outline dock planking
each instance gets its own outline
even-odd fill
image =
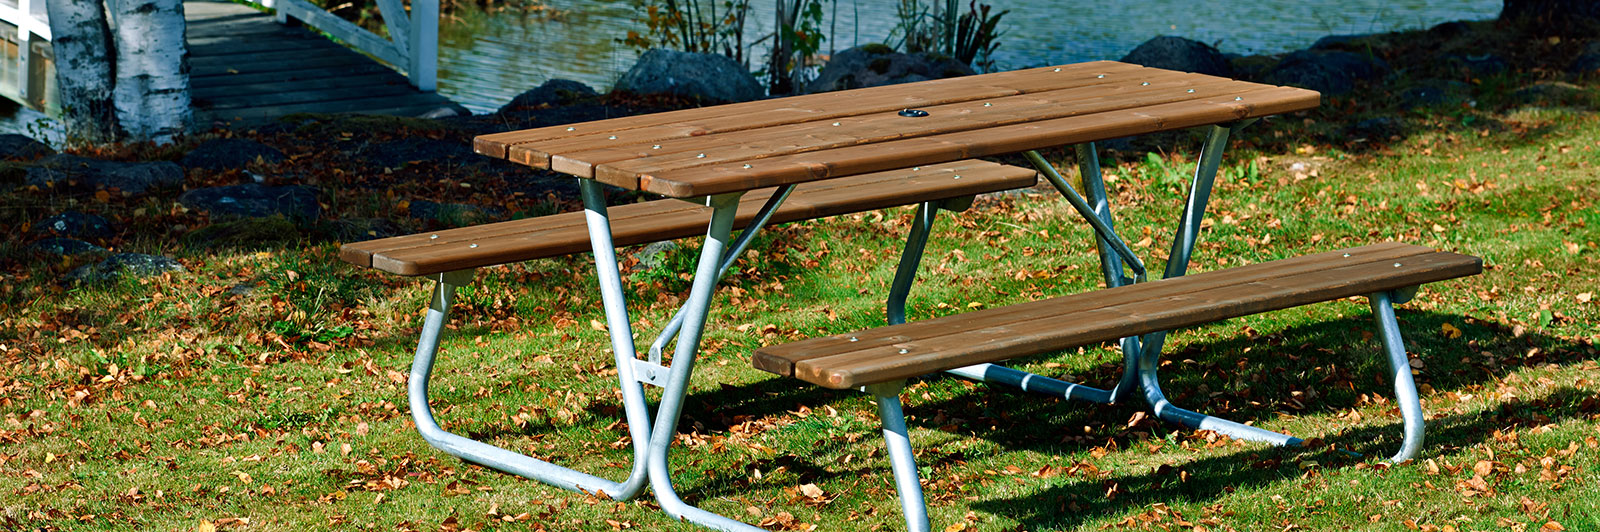
[[[418,115],[440,107],[460,107],[439,93],[417,91],[401,74],[370,57],[340,45],[304,27],[277,24],[272,15],[225,0],[189,0],[184,2],[195,120],[203,128],[212,125],[268,120],[284,115],[307,112]]]

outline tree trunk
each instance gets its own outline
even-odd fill
[[[55,55],[58,93],[62,108],[62,119],[69,142],[97,144],[118,141],[120,134],[113,98],[113,67],[111,53],[111,36],[103,5],[100,0],[48,0],[46,4]]]
[[[118,0],[112,3],[115,7],[116,65],[115,101],[118,121],[133,139],[167,143],[177,136],[188,132],[192,116],[183,9],[181,0]]]
[[[1594,37],[1596,31],[1600,31],[1600,2],[1593,0],[1504,0],[1503,7],[1499,20],[1503,23],[1516,25],[1542,36],[1553,35],[1576,37]]]

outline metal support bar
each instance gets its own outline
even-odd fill
[[[1394,381],[1395,397],[1403,418],[1404,434],[1401,449],[1388,460],[1399,463],[1412,459],[1423,444],[1425,419],[1395,314],[1392,304],[1396,294],[1381,292],[1369,295],[1369,303],[1377,323],[1382,345],[1389,362]]]
[[[796,185],[785,185],[779,187],[768,199],[752,220],[740,233],[728,252],[724,254],[717,275],[719,279],[737,260],[738,256],[744,252],[759,233],[770,221],[775,212],[792,193]],[[672,341],[681,329],[686,308],[681,307],[658,335],[648,350],[648,360],[652,363],[660,365],[666,344]]]
[[[887,322],[892,325],[905,323],[905,307],[907,296],[912,285],[938,210],[938,201],[920,203],[914,216],[905,246],[892,283],[886,306]]]
[[[899,393],[904,388],[905,380],[868,385],[865,389],[874,396],[876,402],[897,491],[908,531],[915,532],[928,532],[931,528],[909,437]]]
[[[1117,253],[1135,271],[1135,282],[1143,282],[1146,277],[1146,270],[1143,263],[1109,225],[1097,215],[1087,201],[1074,190],[1051,164],[1035,151],[1031,150],[1023,153],[1032,163],[1070,203],[1091,226],[1099,238],[1108,243]]]
[[[647,461],[648,476],[656,499],[662,510],[674,517],[717,530],[747,532],[758,532],[762,529],[689,505],[676,494],[670,476],[669,452],[687,393],[701,336],[707,317],[710,303],[721,271],[741,193],[712,196],[713,215],[701,253],[689,296],[684,307],[684,319],[679,339],[675,346],[670,372],[664,389],[650,437]]]
[[[627,481],[619,483],[560,466],[445,431],[434,419],[429,402],[428,385],[438,348],[440,336],[446,324],[456,289],[471,282],[472,270],[436,275],[429,307],[407,385],[412,418],[423,438],[432,446],[457,457],[499,470],[538,480],[564,489],[599,494],[618,500],[627,500],[637,495],[644,485],[645,445],[648,422],[641,392],[636,395],[638,401],[624,401],[629,414],[630,430],[635,439],[633,471]],[[623,381],[625,400],[629,395],[626,391],[631,383]],[[639,388],[635,381],[631,386]]]
[[[1075,149],[1080,171],[1081,181],[1086,198],[1096,216],[1101,219],[1109,230],[1115,235],[1114,219],[1110,209],[1110,202],[1101,173],[1096,145],[1091,142],[1077,145]],[[1118,383],[1110,390],[1102,403],[1115,403],[1120,401],[1132,390],[1138,386],[1137,363],[1140,346],[1138,337],[1125,337],[1120,340],[1120,348],[1124,358],[1123,371]],[[1132,284],[1135,280],[1125,276],[1119,255],[1115,253],[1110,242],[1097,236],[1096,247],[1101,263],[1102,274],[1108,288]]]

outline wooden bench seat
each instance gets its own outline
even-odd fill
[[[753,356],[754,367],[831,388],[845,389],[909,378],[944,370],[1050,352],[1340,298],[1390,291],[1482,272],[1480,258],[1398,243],[1384,243],[1073,295],[761,348]]]
[[[591,250],[584,211],[554,215],[353,243],[342,246],[340,259],[353,264],[407,276],[425,275],[585,252]],[[1037,171],[977,159],[800,184],[775,213],[770,223],[781,223],[1027,187],[1036,183]],[[675,199],[614,206],[609,209],[614,245],[625,246],[704,234],[712,208]],[[774,191],[770,189],[743,196],[734,228],[744,228]]]

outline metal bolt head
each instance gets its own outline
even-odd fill
[[[1054,68],[1053,72],[1060,72],[1061,70],[1061,68]]]
[[[1105,78],[1105,76],[1104,74],[1101,74],[1097,75],[1097,78]]]
[[[1150,85],[1150,83],[1146,81],[1141,83],[1141,86],[1146,86]]]
[[[608,137],[608,140],[616,140],[618,136],[612,135]]]
[[[475,243],[471,243],[473,244],[469,244],[469,248],[475,248],[479,247],[479,245]]]
[[[920,167],[914,167],[913,166],[912,171],[920,171]]]
[[[1344,253],[1343,256],[1347,258],[1351,256],[1351,254],[1349,253]]]
[[[436,234],[434,234],[430,236],[430,240],[435,240],[439,238],[440,237]]]
[[[904,348],[898,350],[899,354],[907,354],[910,352],[906,349],[902,349]]]
[[[1195,89],[1190,88],[1192,89],[1187,89],[1186,93],[1194,93],[1195,91]]]
[[[1236,101],[1242,101],[1242,96],[1237,96],[1233,99]]]
[[[986,102],[982,105],[985,107],[992,107],[992,103]]]
[[[749,169],[752,168],[752,165],[748,164],[744,164],[741,166],[745,169]]]
[[[850,342],[856,342],[860,340],[857,337],[853,336],[852,335],[849,339]]]
[[[954,175],[953,179],[960,179],[961,177],[961,175],[957,174],[959,175]]]
[[[566,128],[566,131],[574,131],[577,129],[574,127],[570,127],[570,126]]]
[[[704,158],[707,156],[703,153],[699,153],[698,155],[697,153],[697,158]]]
[[[1392,265],[1397,268],[1402,267],[1402,264],[1397,262]]]
[[[839,126],[842,124],[839,122],[834,122],[830,125],[835,126]]]

